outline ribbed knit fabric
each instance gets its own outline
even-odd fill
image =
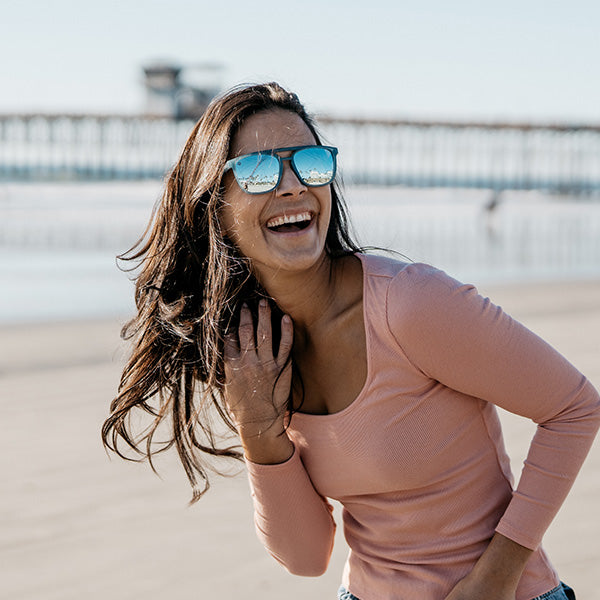
[[[368,375],[361,393],[346,409],[331,415],[293,414],[288,433],[296,449],[290,460],[280,465],[259,465],[247,462],[259,536],[272,555],[294,574],[317,575],[325,571],[331,552],[335,527],[327,497],[343,503],[344,531],[350,550],[343,578],[344,586],[362,600],[442,600],[471,569],[496,531],[535,551],[520,582],[516,600],[529,600],[558,586],[559,578],[539,545],[543,535],[564,500],[589,449],[600,422],[600,397],[586,379],[557,352],[478,293],[473,286],[463,285],[427,264],[408,265],[385,258],[361,255],[364,275],[364,316],[367,345]],[[517,490],[513,492],[513,480],[494,404],[531,419],[538,424]]]

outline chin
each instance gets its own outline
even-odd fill
[[[273,253],[267,260],[251,259],[253,264],[258,273],[269,271],[270,272],[284,272],[289,274],[307,272],[318,268],[328,258],[323,247],[318,250],[308,251],[295,250],[283,253]]]

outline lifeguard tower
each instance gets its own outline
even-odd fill
[[[221,91],[221,75],[223,71],[223,66],[217,63],[201,63],[185,65],[178,65],[168,62],[157,61],[143,67],[145,75],[146,101],[145,115],[152,116],[170,117],[174,119],[196,119],[200,117],[213,97]]]

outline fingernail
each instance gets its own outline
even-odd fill
[[[290,316],[286,314],[282,317],[283,322],[287,324],[290,324],[292,321]]]
[[[260,307],[265,308],[267,306],[267,302],[266,299],[262,298],[264,299],[260,299],[259,304]]]

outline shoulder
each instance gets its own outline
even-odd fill
[[[371,286],[391,297],[401,296],[408,300],[413,297],[418,300],[423,300],[423,293],[428,291],[441,291],[445,290],[449,292],[458,288],[470,288],[474,286],[465,285],[449,276],[443,271],[429,264],[405,262],[391,257],[378,255],[358,254],[363,266],[365,282],[367,289]]]
[[[359,257],[363,265],[365,314],[369,320],[392,332],[408,329],[421,332],[425,326],[431,326],[440,320],[457,314],[457,308],[463,309],[478,294],[473,285],[466,285],[454,279],[441,270],[431,265],[423,263],[410,263],[383,256],[361,254]]]
[[[374,277],[380,277],[389,279],[394,277],[411,263],[401,261],[395,258],[385,256],[369,254],[357,253],[356,255],[361,261],[365,278]]]
[[[439,269],[431,265],[422,263],[408,264],[390,280],[386,295],[386,312],[389,319],[397,323],[408,320],[414,325],[419,322],[430,321],[440,318],[446,319],[456,317],[460,314],[464,316],[480,305],[482,299],[474,285],[461,282]]]
[[[391,332],[413,332],[419,339],[426,330],[440,331],[445,329],[451,321],[466,327],[470,320],[489,307],[489,299],[480,296],[475,286],[460,282],[436,267],[425,263],[408,263],[384,257],[367,255],[365,271],[365,299],[368,312],[380,317]]]

